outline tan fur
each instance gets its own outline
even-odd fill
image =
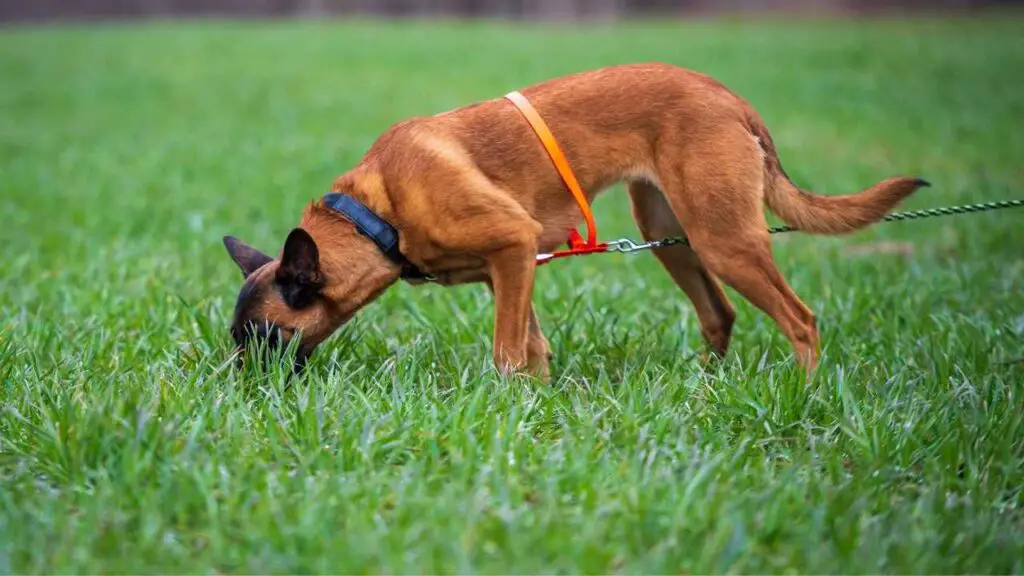
[[[676,235],[685,230],[692,244],[657,250],[655,255],[694,304],[705,337],[716,356],[726,353],[735,314],[717,279],[731,286],[778,322],[805,367],[814,368],[818,352],[818,335],[813,314],[787,285],[773,262],[763,209],[765,203],[786,222],[808,232],[831,234],[850,232],[875,222],[924,182],[910,178],[891,178],[855,195],[827,197],[801,192],[785,176],[769,133],[755,111],[746,102],[706,75],[663,64],[641,64],[609,67],[543,82],[521,90],[548,123],[590,199],[616,182],[628,181],[634,216],[645,239]],[[494,360],[502,370],[528,369],[546,375],[549,350],[531,305],[536,253],[555,250],[581,221],[581,213],[532,130],[510,102],[496,98],[433,116],[408,120],[392,126],[372,146],[360,163],[334,181],[333,190],[353,195],[399,229],[401,250],[409,260],[444,283],[487,282],[495,299]],[[345,219],[316,203],[305,211],[300,225],[317,242],[325,284],[322,296],[310,310],[290,311],[280,302],[261,307],[266,316],[316,345],[399,278],[399,270]]]

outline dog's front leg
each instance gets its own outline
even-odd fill
[[[500,250],[488,258],[490,281],[495,298],[494,351],[494,360],[497,367],[503,374],[521,370],[528,365],[529,356],[527,347],[531,312],[531,300],[535,269],[536,248],[534,243],[526,245],[517,245]]]
[[[549,380],[549,366],[551,355],[550,344],[544,335],[539,323],[534,307],[531,302],[529,307],[528,330],[526,349],[527,361],[527,368],[530,374],[536,376],[545,382]],[[486,283],[493,296],[494,290],[493,285],[489,279]]]
[[[527,356],[528,368],[530,372],[541,379],[546,383],[549,379],[549,364],[551,356],[551,351],[550,346],[540,327],[534,308],[531,303],[529,314],[529,329],[527,345]]]

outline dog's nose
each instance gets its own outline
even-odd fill
[[[282,330],[272,322],[264,321],[250,321],[242,327],[232,328],[232,336],[236,343],[237,361],[240,367],[244,365],[247,346],[252,342],[262,349],[261,360],[264,366],[268,366],[273,353],[283,345]]]
[[[281,343],[281,331],[279,327],[270,322],[253,323],[253,337],[258,341],[265,343],[267,351],[277,350]]]

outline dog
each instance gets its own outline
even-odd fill
[[[375,141],[358,164],[335,179],[329,193],[305,207],[298,227],[290,231],[276,259],[226,235],[226,250],[244,275],[230,331],[240,351],[253,337],[273,347],[296,341],[296,371],[322,342],[395,283],[486,284],[494,298],[493,362],[502,373],[525,372],[547,379],[550,349],[531,303],[537,255],[555,249],[581,221],[581,211],[527,120],[507,99],[494,98],[429,117],[417,117],[394,124]],[[645,240],[685,234],[690,244],[655,249],[654,255],[694,306],[710,360],[725,355],[736,314],[719,282],[724,282],[771,317],[793,346],[798,363],[810,374],[818,363],[819,339],[815,316],[787,284],[773,261],[764,205],[790,226],[807,233],[840,236],[874,224],[927,181],[913,177],[890,177],[856,194],[825,196],[801,190],[787,177],[767,128],[749,103],[706,74],[662,63],[608,66],[538,83],[521,90],[554,134],[589,200],[616,183],[626,183],[633,216]]]

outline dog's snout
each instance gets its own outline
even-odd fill
[[[266,322],[256,323],[254,327],[254,337],[259,341],[265,343],[268,350],[273,350],[278,348],[281,343],[281,330],[276,324]]]
[[[232,336],[235,341],[239,365],[244,365],[244,357],[247,348],[251,342],[261,350],[261,359],[265,366],[270,362],[274,353],[288,345],[290,331],[282,328],[272,322],[253,320],[241,326],[233,326],[231,330]],[[310,352],[303,347],[299,347],[294,358],[293,371],[297,374],[304,369]]]
[[[233,326],[231,330],[232,336],[236,344],[240,349],[244,349],[251,340],[264,345],[269,349],[274,349],[280,346],[282,341],[282,330],[275,324],[268,321],[251,321],[239,326]]]

